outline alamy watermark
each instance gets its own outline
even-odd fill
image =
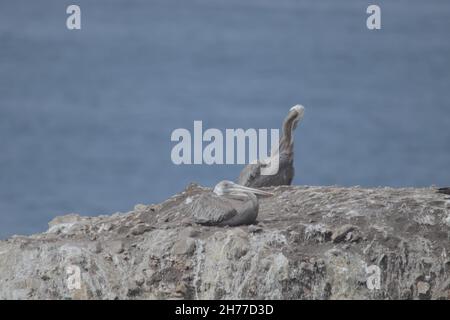
[[[377,5],[369,5],[367,8],[366,13],[371,15],[367,18],[366,23],[366,25],[369,30],[377,30],[381,29],[381,8]]]
[[[368,289],[371,290],[379,290],[381,287],[381,269],[376,265],[365,266],[365,270],[367,277],[366,284]]]
[[[66,269],[67,278],[66,282],[68,290],[77,290],[81,289],[81,268],[75,265],[68,265]]]
[[[171,142],[179,142],[172,148],[171,155],[171,159],[173,163],[177,165],[184,164],[205,164],[210,165],[215,164],[219,165],[224,164],[243,164],[260,162],[264,164],[261,168],[261,175],[274,175],[278,173],[279,165],[279,129],[270,129],[270,144],[272,152],[268,155],[268,129],[226,129],[224,135],[220,129],[210,128],[203,132],[203,125],[202,121],[194,121],[193,135],[188,129],[182,128],[175,129],[171,135]],[[203,149],[203,142],[208,143]]]
[[[66,25],[67,29],[72,30],[80,30],[81,28],[81,8],[77,5],[69,5],[66,10],[66,13],[70,15],[66,18]]]
[[[67,29],[72,30],[81,30],[81,10],[80,6],[75,4],[70,4],[66,9],[66,14],[70,14],[69,15],[66,20],[66,25]],[[366,10],[366,13],[371,15],[366,19],[366,25],[369,30],[377,30],[381,29],[381,10],[380,6],[376,5],[369,5]]]

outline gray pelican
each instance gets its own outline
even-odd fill
[[[279,142],[279,149],[272,152],[271,157],[267,159],[257,161],[255,164],[252,163],[248,165],[242,170],[238,179],[238,183],[244,186],[253,187],[257,188],[270,186],[289,185],[291,184],[294,176],[294,168],[293,164],[294,156],[294,145],[293,132],[296,128],[299,121],[303,118],[304,112],[304,107],[300,105],[296,105],[291,108],[283,123],[283,132]],[[271,175],[261,175],[261,168],[270,164],[270,161],[273,161],[273,157],[279,155],[279,168],[278,173]]]
[[[192,202],[190,209],[194,222],[205,225],[216,226],[230,226],[245,225],[254,223],[258,214],[259,205],[256,195],[271,196],[271,193],[239,185],[227,180],[218,183],[212,192],[205,193]]]

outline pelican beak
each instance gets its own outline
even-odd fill
[[[246,193],[250,192],[257,195],[269,196],[273,196],[273,193],[272,193],[257,189],[243,186],[235,184],[232,188],[232,192],[242,193]]]

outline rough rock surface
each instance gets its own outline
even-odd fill
[[[310,187],[284,187],[268,188],[276,195],[260,201],[260,211],[257,225],[228,228],[208,227],[193,224],[186,210],[192,200],[207,189],[191,184],[185,191],[158,205],[137,205],[133,211],[109,216],[83,217],[74,214],[56,218],[50,224],[47,232],[30,236],[15,236],[0,243],[0,299],[226,299],[450,299],[450,201],[446,195],[437,194],[433,188],[421,189]]]

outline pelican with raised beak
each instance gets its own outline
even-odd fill
[[[293,133],[304,114],[304,107],[300,105],[297,105],[291,108],[283,123],[283,132],[279,142],[279,149],[273,151],[270,158],[258,161],[255,163],[247,165],[241,172],[238,181],[240,185],[257,188],[263,187],[285,185],[291,185],[294,175],[294,142]],[[271,167],[271,161],[279,161],[278,166],[278,172],[271,175],[263,175],[260,170],[265,167]]]

